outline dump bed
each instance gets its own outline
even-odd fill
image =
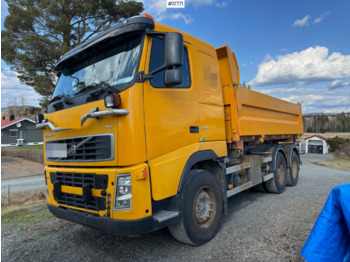
[[[239,70],[235,56],[227,45],[216,49],[219,63],[220,74],[223,91],[223,96],[225,108],[226,134],[226,139],[228,143],[243,141],[247,141],[260,140],[261,143],[265,140],[280,140],[291,141],[296,138],[300,137],[303,131],[301,105],[292,103],[257,92],[240,85]]]

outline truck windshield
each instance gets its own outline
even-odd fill
[[[118,38],[117,41],[95,48],[94,52],[90,52],[82,55],[76,60],[66,62],[63,69],[52,98],[60,96],[70,97],[95,88],[102,82],[114,87],[119,91],[118,86],[125,85],[133,80],[139,62],[142,37],[140,34],[134,35],[130,36],[130,35]]]

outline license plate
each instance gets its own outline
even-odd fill
[[[63,143],[50,143],[46,144],[46,154],[47,158],[66,158],[67,156],[67,144]]]

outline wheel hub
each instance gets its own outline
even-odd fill
[[[210,218],[212,209],[212,202],[210,198],[210,196],[206,191],[202,190],[201,190],[197,196],[195,207],[195,213],[196,219],[201,225],[201,223],[205,223]]]
[[[293,168],[293,176],[295,180],[297,178],[298,170],[298,165],[296,161],[293,161],[293,166],[292,164]]]
[[[285,172],[284,167],[281,163],[278,168],[278,172],[277,176],[280,183],[282,184],[285,178]]]
[[[198,190],[194,198],[193,205],[193,214],[194,222],[201,228],[206,228],[211,227],[217,216],[217,198],[213,190],[213,189],[208,186],[204,186]]]

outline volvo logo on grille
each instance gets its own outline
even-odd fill
[[[78,148],[80,147],[93,138],[91,135],[90,137],[88,137],[79,143],[75,145],[72,145],[67,151],[67,156],[72,156],[76,154]],[[59,160],[63,159],[62,158],[62,157],[58,159]]]
[[[68,149],[67,152],[67,156],[71,156],[76,154],[76,151],[77,147],[78,146],[74,145]]]

